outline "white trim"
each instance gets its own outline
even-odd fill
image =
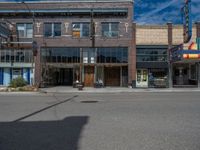
[[[34,35],[34,37],[43,37],[43,35]]]
[[[1,42],[4,44],[10,43],[13,44],[19,44],[17,43],[22,44],[32,44],[32,42]]]
[[[61,35],[64,37],[71,37],[73,35]]]

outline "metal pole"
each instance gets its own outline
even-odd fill
[[[197,72],[198,77],[197,75],[197,80],[198,88],[200,88],[200,62],[197,63],[197,67],[198,73]]]
[[[171,58],[171,54],[170,49],[171,51],[173,41],[172,36],[173,38],[172,33],[172,23],[167,23],[168,29],[168,47],[167,54],[167,58],[168,62],[167,60],[168,64],[168,84],[169,88],[172,88],[173,85],[172,80],[172,67]]]
[[[32,13],[32,19],[33,27],[32,25],[33,30],[32,41],[32,45],[34,41],[34,31],[35,17],[34,19],[35,14],[34,16],[34,11],[31,11],[28,5],[23,1],[22,0],[22,5],[23,3],[28,10],[31,15]],[[31,85],[35,85],[35,78],[34,73],[35,75],[34,65],[35,59],[33,45],[32,48],[32,56],[33,56],[31,64],[32,70],[32,75],[34,76],[32,82],[31,80]]]

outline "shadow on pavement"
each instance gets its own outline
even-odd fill
[[[79,116],[75,117],[68,117],[63,120],[59,121],[53,121],[19,122],[0,122],[0,150],[78,150],[79,148],[79,140],[81,137],[81,133],[84,127],[87,123],[88,121],[88,117],[86,116]]]

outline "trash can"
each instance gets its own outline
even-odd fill
[[[78,84],[77,86],[78,90],[83,90],[83,84]]]

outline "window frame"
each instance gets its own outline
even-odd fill
[[[60,22],[44,22],[44,29],[43,34],[45,38],[49,38],[60,37],[62,36],[62,23]],[[56,35],[55,32],[56,32],[55,27],[56,23],[58,25],[60,25],[60,35]],[[46,33],[46,29],[47,29],[46,25],[48,25],[49,24],[51,29],[50,30],[51,35],[47,35]]]
[[[90,22],[72,22],[72,37],[75,38],[89,38],[91,33],[91,31]],[[76,25],[74,24],[79,25],[79,33],[80,31],[79,36],[75,36],[74,33],[75,31],[73,25]],[[87,36],[83,36],[83,32],[84,34],[83,30],[84,28],[83,27],[84,25],[88,25],[88,35]],[[78,32],[78,29],[77,30]]]
[[[33,27],[33,23],[17,23],[16,26],[16,32],[18,37],[21,38],[27,38],[32,39],[33,37],[33,32],[34,34]],[[22,30],[17,29],[19,28],[19,25],[23,25],[23,26],[24,29]],[[31,31],[31,35],[29,38],[28,33],[28,29],[30,30],[31,29],[32,33]],[[23,35],[21,37],[19,33],[20,33],[19,31],[23,31]],[[28,26],[29,25],[31,25],[31,28],[28,28]]]
[[[119,38],[119,32],[120,34],[119,25],[121,23],[117,22],[101,22],[101,31],[102,37],[107,38]],[[108,25],[108,31],[105,30],[104,32],[103,27],[104,25]],[[117,31],[112,30],[113,26],[112,28],[113,25],[117,25]],[[111,35],[114,33],[116,32],[118,34],[115,36]],[[108,32],[108,35],[105,34],[105,32]]]

